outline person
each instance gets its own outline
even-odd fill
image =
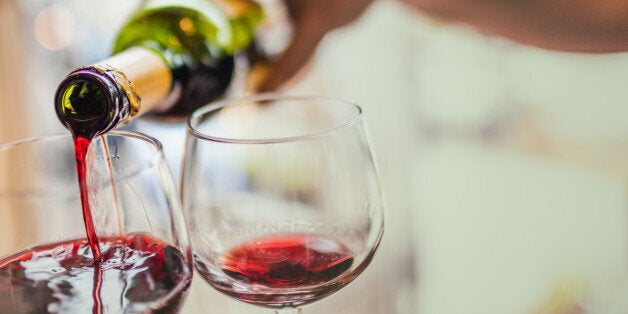
[[[399,0],[427,15],[443,21],[467,24],[488,35],[504,37],[519,43],[547,49],[573,52],[604,53],[624,51],[628,50],[628,1],[605,0]],[[293,40],[282,57],[273,64],[272,71],[262,88],[264,90],[275,90],[296,74],[310,58],[317,45],[328,32],[353,22],[366,10],[374,0],[285,0],[286,7],[293,21],[295,29]]]

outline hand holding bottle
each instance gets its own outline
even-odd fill
[[[443,21],[468,24],[482,32],[507,38],[520,43],[554,50],[584,52],[615,52],[628,50],[628,2],[609,0],[586,0],[582,1],[558,0],[533,1],[494,0],[400,0],[424,14]],[[271,74],[262,88],[266,90],[276,89],[296,74],[308,61],[316,47],[327,32],[351,22],[366,9],[373,0],[286,0],[285,2],[294,24],[295,32],[294,39],[281,59],[277,60],[273,65]]]

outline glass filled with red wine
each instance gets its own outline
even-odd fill
[[[103,136],[95,137],[85,155],[85,190],[79,189],[73,138],[68,132],[21,140],[0,145],[0,313],[178,313],[189,289],[193,271],[192,256],[178,193],[159,142],[147,136],[134,132],[114,131]],[[81,193],[88,202],[82,206]]]
[[[247,303],[274,309],[279,313],[299,313],[300,307],[331,295],[351,282],[368,266],[380,242],[384,227],[383,207],[376,167],[365,131],[362,111],[359,106],[341,101],[319,97],[299,96],[259,95],[234,101],[211,104],[196,111],[189,119],[185,154],[182,170],[181,193],[193,250],[196,270],[211,286],[228,296]]]

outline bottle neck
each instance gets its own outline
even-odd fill
[[[129,101],[130,108],[129,117],[125,118],[125,122],[129,122],[133,117],[141,115],[158,107],[169,94],[173,85],[173,77],[169,68],[163,59],[157,54],[149,49],[138,47],[134,47],[119,53],[97,64],[97,66],[109,69],[115,79],[118,86],[123,90]]]
[[[154,109],[157,105],[167,97],[172,87],[172,75],[165,63],[158,55],[147,49],[141,48],[131,48],[111,57],[97,64],[80,68],[70,73],[60,84],[55,97],[55,109],[60,120],[76,135],[91,137],[104,133],[121,125],[130,122],[132,118]]]

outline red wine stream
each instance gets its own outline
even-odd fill
[[[76,163],[82,209],[85,228],[88,241],[92,254],[94,262],[94,279],[92,293],[93,303],[92,314],[102,314],[102,302],[100,293],[102,284],[102,268],[100,264],[101,258],[100,245],[94,223],[93,217],[89,203],[89,186],[87,182],[87,155],[93,136],[89,137],[84,137],[79,135],[73,134]]]
[[[91,138],[73,135],[76,160],[76,166],[78,177],[84,222],[88,241],[95,261],[99,261],[101,256],[98,239],[89,203],[89,188],[87,181],[86,168],[87,170],[86,159],[88,150],[91,143]]]

